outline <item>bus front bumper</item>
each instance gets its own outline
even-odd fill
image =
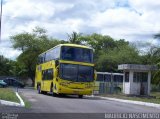
[[[77,89],[73,88],[65,87],[61,86],[60,88],[59,86],[58,93],[61,94],[65,94],[78,95],[92,95],[92,94],[93,89],[91,88],[89,88],[85,89],[87,88],[81,89],[79,89],[75,88]]]

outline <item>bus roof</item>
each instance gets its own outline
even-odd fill
[[[40,54],[39,55],[43,54],[57,47],[66,46],[77,47],[81,48],[94,49],[88,46],[75,44],[60,44],[58,45],[57,45],[54,47]]]
[[[72,44],[60,44],[57,46],[71,46],[76,47],[85,48],[92,49],[92,48],[84,45]]]

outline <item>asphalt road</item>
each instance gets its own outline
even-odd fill
[[[85,97],[82,99],[80,99],[76,96],[55,97],[52,97],[54,96],[47,94],[49,95],[38,94],[37,91],[36,91],[32,89],[21,89],[20,92],[27,100],[31,103],[32,107],[28,109],[26,108],[13,107],[5,106],[0,105],[0,112],[3,113],[37,113],[41,114],[48,113],[82,113],[80,114],[89,113],[160,113],[160,109],[159,111],[158,109],[145,106],[136,105],[132,104],[122,103],[114,101],[111,101],[94,97]]]

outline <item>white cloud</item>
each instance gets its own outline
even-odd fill
[[[1,54],[3,54],[3,56],[13,60],[15,60],[17,56],[19,56],[21,53],[21,51],[11,49],[13,48],[8,48],[4,47],[6,48],[1,48],[0,53]]]
[[[160,6],[159,8],[160,4],[160,1],[158,0],[129,0],[130,6],[136,10],[143,13],[155,11],[154,12],[157,10],[160,10]]]
[[[124,27],[128,28],[128,25],[133,28],[136,26],[134,25],[138,25],[139,15],[134,12],[124,8],[118,8],[116,9],[107,9],[106,11],[102,12],[98,12],[92,16],[92,20],[93,18],[92,22],[93,26],[98,27],[104,27],[104,26],[112,28],[113,27]],[[136,19],[136,22],[135,20],[133,19]],[[133,21],[134,20],[134,23]]]
[[[86,34],[95,32],[104,34],[105,35],[109,35],[117,39],[123,38],[129,41],[138,41],[149,42],[154,41],[153,44],[157,44],[157,40],[152,39],[154,34],[160,31],[160,20],[159,22],[160,16],[160,1],[156,0],[100,0],[102,1],[96,0],[68,0],[70,1],[62,0],[5,0],[3,6],[2,32],[2,41],[0,44],[0,49],[1,47],[0,53],[8,57],[13,58],[17,57],[20,52],[16,51],[11,48],[11,43],[7,40],[9,40],[9,36],[25,31],[31,32],[34,27],[37,26],[43,27],[47,29],[49,35],[60,39],[64,39],[67,37],[67,33],[71,33],[73,31],[81,32]],[[4,54],[11,54],[7,55]]]
[[[53,17],[54,17],[55,13],[63,12],[64,11],[73,7],[73,4],[65,3],[56,3],[56,4],[51,0],[45,0],[45,2],[42,0],[33,0],[35,1],[29,0],[10,0],[12,1],[7,0],[3,6],[2,32],[2,39],[6,39],[7,38],[12,34],[23,31],[31,31],[35,26],[36,22],[40,22],[40,25],[44,25],[42,24],[45,23],[52,21],[50,20],[54,21]]]
[[[52,1],[50,0],[33,0],[35,1],[31,0],[11,0],[13,1],[9,1],[5,4],[4,4],[3,8],[4,10],[4,14],[8,15],[12,18],[17,18],[15,17],[22,18],[32,18],[30,19],[39,18],[36,20],[41,19],[47,19],[54,16],[55,12],[61,12],[65,10],[73,7],[73,5],[71,4],[66,3],[56,4]]]
[[[155,13],[152,13],[150,16],[150,13],[140,14],[136,11],[131,8],[125,8],[119,7],[121,8],[107,9],[106,11],[102,12],[98,12],[92,16],[92,20],[91,24],[98,29],[99,29],[100,33],[107,35],[107,34],[118,39],[123,38],[130,41],[136,41],[141,40],[144,42],[150,39],[153,39],[153,35],[159,31],[160,29],[160,22],[156,17],[160,18],[160,16]]]

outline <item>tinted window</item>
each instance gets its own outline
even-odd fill
[[[93,51],[91,49],[81,48],[77,48],[73,47],[63,46],[62,48],[61,59],[73,61],[84,62],[93,62]]]
[[[60,47],[56,47],[56,48],[50,50],[45,53],[44,53],[40,55],[39,54],[38,60],[38,64],[40,64],[54,59],[58,59],[60,56]]]
[[[42,73],[42,80],[52,80],[53,78],[53,69],[51,68],[52,69],[43,70]]]
[[[60,77],[62,77],[64,79],[69,80],[76,81],[78,73],[78,66],[77,65],[67,64],[61,64],[60,67]]]
[[[46,53],[42,55],[42,63],[46,62],[45,61]]]
[[[4,82],[8,84],[9,86],[10,84],[9,80],[5,79]]]
[[[74,81],[79,82],[89,82],[94,80],[94,76],[93,78],[94,71],[93,67],[87,66],[78,65],[68,64],[61,64],[60,67],[60,76],[62,79]]]
[[[78,76],[78,81],[81,82],[88,82],[93,81],[94,77],[93,79],[93,75],[94,71],[93,73],[93,67],[85,66],[79,65]]]
[[[38,64],[44,63],[45,59],[45,54],[42,54],[38,56]]]
[[[121,75],[114,75],[114,82],[123,82],[123,76]]]
[[[102,74],[97,74],[97,81],[104,81],[104,75]]]
[[[46,61],[49,61],[54,59],[58,59],[60,55],[60,47],[56,47],[56,48],[49,50],[46,54]]]
[[[43,63],[42,62],[42,56],[40,56],[42,55],[38,56],[38,60],[37,64]]]
[[[104,76],[105,82],[111,82],[111,74],[105,74]]]

